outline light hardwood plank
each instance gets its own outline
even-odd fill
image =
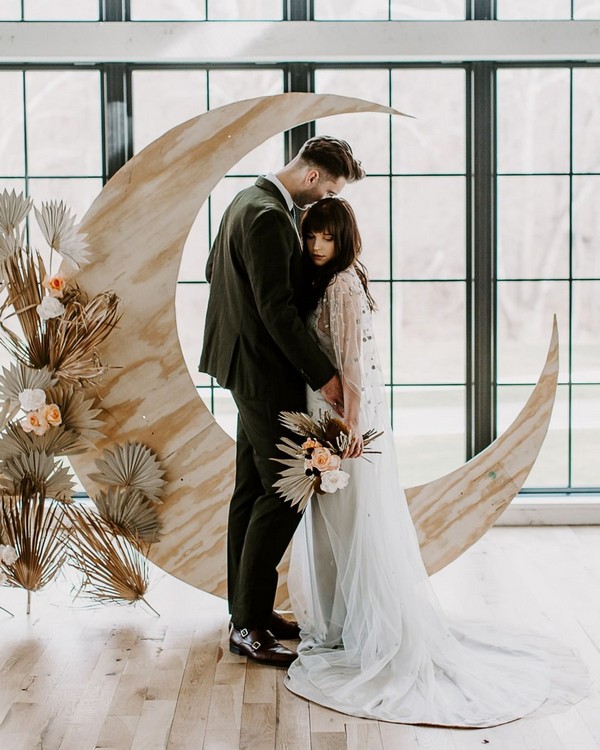
[[[0,750],[163,750],[260,750],[320,750],[371,747],[381,750],[542,750],[600,750],[600,609],[594,605],[600,579],[600,528],[533,528],[495,527],[463,557],[433,578],[445,609],[459,617],[501,622],[519,619],[535,631],[552,634],[579,651],[593,679],[593,695],[565,712],[524,719],[499,728],[462,730],[401,725],[352,717],[307,702],[284,688],[285,671],[250,664],[228,651],[226,605],[168,576],[161,576],[150,599],[162,614],[157,619],[142,608],[84,608],[72,605],[67,584],[63,581],[34,597],[34,615],[26,617],[22,591],[0,589],[0,604],[15,611],[15,619],[0,615]]]
[[[253,702],[243,704],[240,738],[239,746],[240,750],[274,750],[276,739],[276,702],[266,703],[259,703]]]
[[[384,750],[378,722],[365,722],[359,723],[349,721],[346,725],[346,742],[347,750]]]
[[[281,670],[277,670],[277,710],[278,722],[276,730],[276,750],[302,750],[311,746],[309,702],[291,693],[284,685],[285,673]]]

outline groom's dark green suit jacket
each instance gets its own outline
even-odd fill
[[[272,399],[278,402],[285,401],[286,394],[297,393],[307,383],[315,390],[324,385],[336,371],[306,328],[300,315],[302,282],[301,246],[292,216],[279,189],[266,178],[259,177],[254,185],[239,193],[226,210],[208,259],[206,274],[211,286],[206,318],[203,349],[199,369],[214,376],[219,384],[242,396]]]

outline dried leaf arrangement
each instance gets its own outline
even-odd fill
[[[8,583],[28,591],[28,613],[31,591],[37,591],[54,578],[68,557],[83,574],[83,588],[92,596],[96,579],[84,572],[83,550],[91,550],[92,539],[98,543],[98,556],[111,536],[113,547],[123,552],[117,567],[124,582],[123,565],[130,565],[131,590],[122,583],[115,587],[113,599],[121,592],[124,601],[139,600],[140,574],[148,570],[137,558],[148,544],[159,539],[160,525],[157,509],[164,482],[157,458],[144,446],[133,442],[106,452],[95,479],[109,486],[95,497],[98,511],[72,504],[73,474],[58,458],[88,450],[102,437],[102,422],[96,389],[106,368],[98,350],[119,321],[118,296],[105,291],[90,298],[75,282],[76,272],[90,260],[90,248],[64,203],[46,202],[33,212],[50,251],[48,270],[40,253],[28,246],[24,224],[32,207],[32,199],[5,191],[0,196],[0,341],[14,360],[0,375],[0,540],[15,550],[15,560],[0,562],[0,568]],[[55,253],[63,260],[57,273],[51,273]],[[96,591],[99,601],[108,601],[104,588]],[[91,524],[86,537],[81,537],[85,524]]]

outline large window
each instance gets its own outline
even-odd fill
[[[478,428],[472,416],[480,410],[476,387],[489,388],[489,436],[503,432],[526,401],[543,365],[555,313],[562,343],[559,388],[549,435],[525,488],[531,491],[598,491],[600,435],[600,263],[596,247],[600,238],[600,65],[586,62],[491,63],[492,94],[488,120],[473,117],[484,96],[477,81],[481,63],[398,63],[372,62],[235,64],[98,63],[84,68],[60,62],[59,52],[53,65],[0,66],[0,188],[22,190],[38,199],[64,199],[81,218],[114,168],[172,127],[207,110],[240,99],[297,90],[362,97],[393,106],[413,118],[366,114],[325,118],[302,129],[293,140],[296,144],[312,133],[330,133],[350,141],[368,176],[343,192],[356,209],[363,237],[363,254],[378,305],[375,321],[403,480],[411,486],[448,472],[470,457]],[[245,25],[311,17],[316,21],[451,21],[463,24],[494,3],[458,0],[343,0],[223,2],[219,0],[132,0],[128,3],[90,0],[54,3],[43,0],[2,0],[0,21],[95,21],[121,8],[132,21],[239,21]],[[229,395],[197,370],[208,290],[203,268],[227,202],[261,173],[278,170],[291,155],[289,139],[281,133],[248,155],[224,177],[200,212],[186,244],[177,293],[178,331],[188,367],[199,393],[227,432],[235,433],[235,407]],[[574,21],[600,18],[600,0],[495,0],[496,17],[503,20],[540,19]],[[476,333],[482,300],[477,297],[479,258],[488,256],[492,273],[488,292],[493,311],[486,337]],[[491,202],[486,204],[474,187],[482,147],[492,152]],[[489,211],[493,219],[489,241],[479,244],[476,220]],[[488,360],[493,382],[488,385],[477,365]]]
[[[557,399],[550,431],[528,483],[538,487],[599,486],[600,468],[593,458],[600,448],[600,345],[597,334],[600,281],[597,250],[600,161],[600,146],[593,136],[600,118],[600,68],[544,67],[509,67],[498,70],[498,411],[500,430],[514,416],[536,376],[544,354],[552,314],[557,314],[561,341],[561,363]]]

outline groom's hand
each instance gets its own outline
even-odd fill
[[[338,375],[336,373],[325,385],[321,387],[320,391],[325,399],[338,414],[342,419],[344,416],[343,391],[341,381]]]

